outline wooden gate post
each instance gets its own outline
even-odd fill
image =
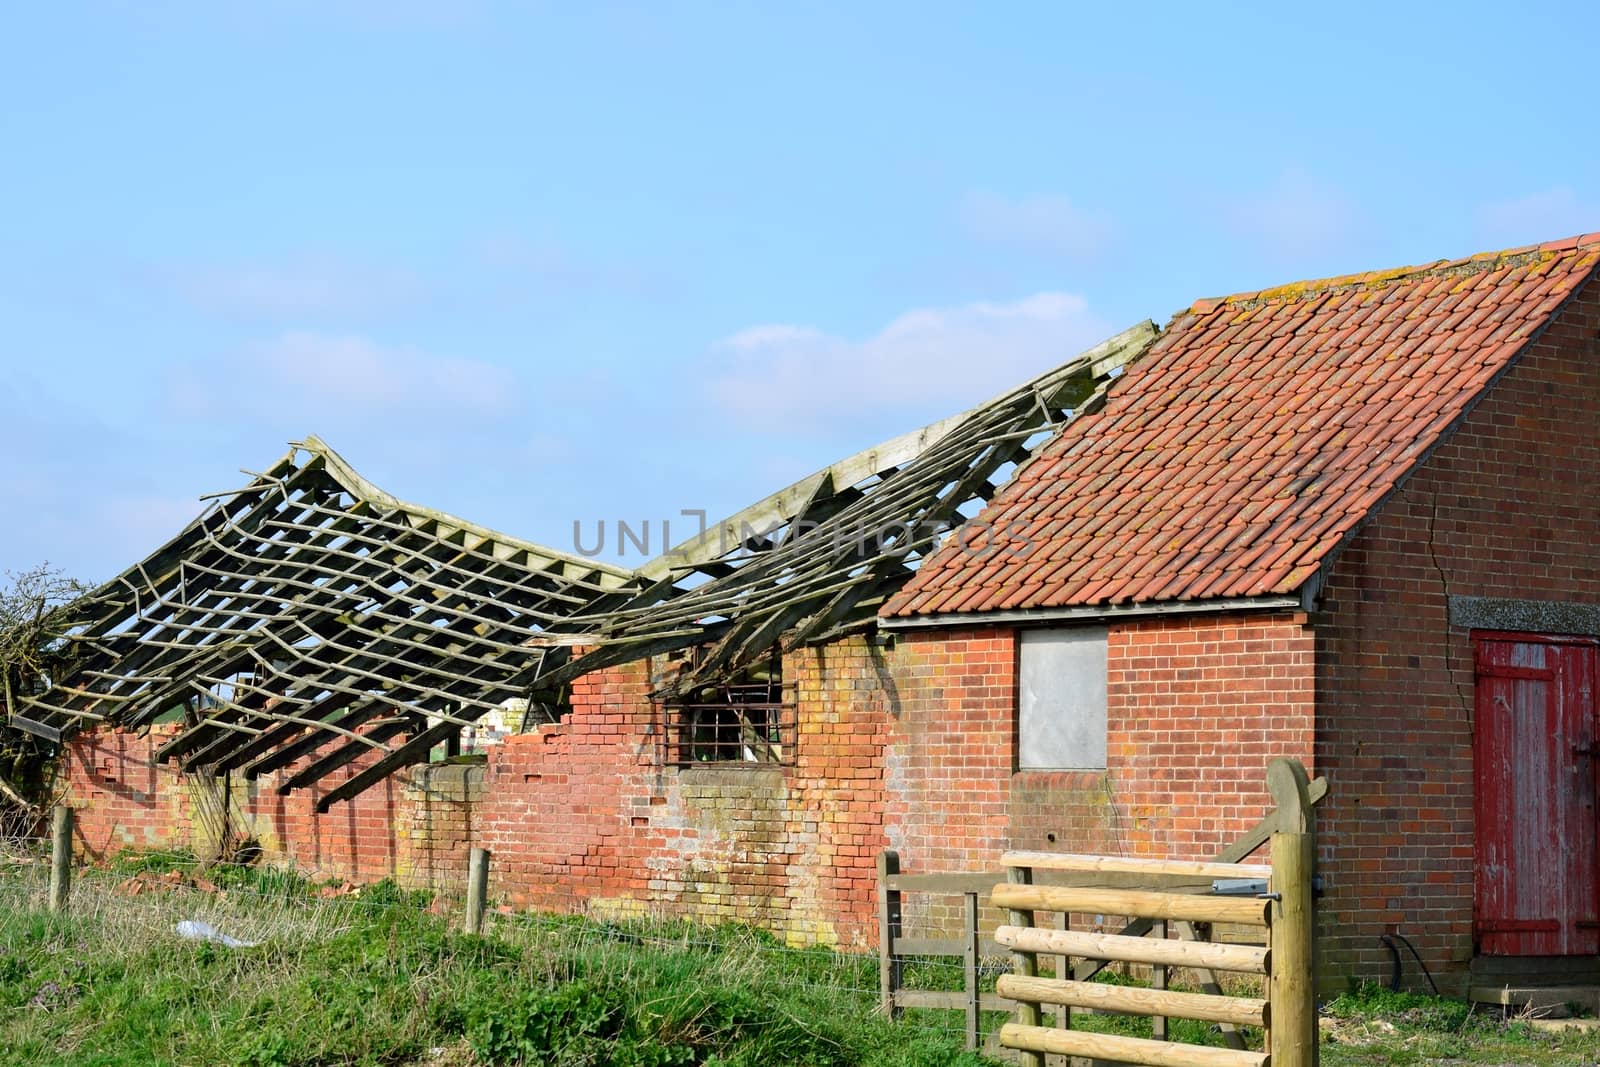
[[[890,878],[900,873],[898,854],[892,850],[884,850],[879,854],[878,867],[880,981],[881,1010],[890,1019],[898,1018],[900,1011],[896,996],[902,981],[902,965],[895,945],[902,932],[902,906],[900,890],[890,888]]]
[[[1269,1051],[1272,1067],[1313,1067],[1317,1062],[1319,1037],[1315,1006],[1313,889],[1315,842],[1306,771],[1300,763],[1279,759],[1269,767],[1268,784],[1278,805],[1279,824],[1271,839],[1272,874],[1269,889],[1273,897],[1269,937],[1271,954]]]
[[[65,804],[54,806],[52,821],[52,862],[50,878],[48,907],[51,912],[64,913],[68,908],[71,878],[73,810]]]

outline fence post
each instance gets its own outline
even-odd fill
[[[49,910],[56,913],[65,913],[68,907],[71,881],[73,810],[65,804],[54,806],[52,817],[52,863],[49,887]]]
[[[1013,950],[1013,974],[1023,977],[1033,977],[1037,975],[1037,956],[1034,952]],[[1016,1020],[1019,1025],[1037,1027],[1040,1023],[1040,1006],[1038,1002],[1018,1001],[1016,1008]],[[1009,866],[1006,873],[1008,883],[1025,885],[1032,884],[1033,874],[1031,867]],[[1009,920],[1011,925],[1019,927],[1032,927],[1036,918],[1033,910],[1009,909]],[[1044,1053],[1036,1051],[1023,1050],[1018,1052],[1019,1067],[1045,1067]]]
[[[1166,1016],[1158,1015],[1152,1017],[1152,1039],[1164,1041],[1169,1040],[1169,1022]],[[1169,986],[1170,968],[1165,965],[1157,965],[1153,968],[1152,979],[1152,988],[1165,991]],[[1152,935],[1165,941],[1169,936],[1169,926],[1167,920],[1161,919],[1153,923]]]
[[[1268,783],[1278,806],[1279,826],[1270,839],[1272,874],[1270,889],[1273,896],[1269,937],[1271,951],[1269,1053],[1273,1067],[1314,1067],[1318,1057],[1318,1033],[1314,999],[1314,957],[1313,883],[1315,847],[1306,771],[1298,762],[1275,760],[1269,768]]]
[[[900,873],[898,854],[892,850],[884,850],[879,854],[878,863],[880,977],[881,1010],[889,1019],[897,1018],[900,1013],[896,995],[900,987],[902,978],[902,965],[896,950],[896,942],[902,931],[902,904],[900,890],[889,888],[889,879]]]
[[[981,1042],[981,993],[979,981],[980,937],[978,894],[970,891],[964,894],[964,926],[965,938],[964,983],[967,996],[966,1009],[966,1048],[977,1051]]]
[[[1056,978],[1070,980],[1074,975],[1070,956],[1065,954],[1056,955]],[[1072,1028],[1071,1007],[1066,1005],[1058,1005],[1055,1011],[1055,1015],[1057,1028],[1066,1030]],[[1071,931],[1071,912],[1058,912],[1057,929],[1064,931]]]
[[[490,854],[486,849],[475,847],[470,851],[466,907],[465,932],[471,934],[481,933],[485,913]]]

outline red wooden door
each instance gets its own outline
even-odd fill
[[[1475,753],[1477,844],[1475,926],[1480,953],[1491,955],[1575,955],[1600,953],[1600,868],[1597,864],[1595,642],[1533,635],[1474,633],[1476,669]]]

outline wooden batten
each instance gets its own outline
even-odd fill
[[[1045,978],[1002,975],[997,982],[997,994],[1006,998],[1128,1014],[1166,1016],[1262,1027],[1267,1025],[1267,1002],[1263,999],[1180,992],[1159,989]]]
[[[1266,974],[1270,972],[1270,950],[1255,946],[1200,941],[1168,940],[1066,930],[1048,930],[1016,925],[999,926],[995,934],[995,942],[1018,952],[1043,953],[1153,965],[1211,969],[1243,973]]]
[[[1081,872],[1118,873],[1162,877],[1266,879],[1271,875],[1271,864],[1254,864],[1119,857],[1028,851],[1009,851],[1002,855],[1002,864],[1007,867],[1029,867],[1038,870]]]
[[[1082,1031],[1007,1023],[999,1030],[999,1042],[1004,1047],[1032,1052],[1084,1057],[1154,1067],[1268,1067],[1269,1059],[1266,1054],[1252,1051],[1182,1044]]]
[[[1267,901],[1253,898],[1216,897],[1187,894],[1089,888],[1009,884],[999,884],[991,891],[991,904],[1001,908],[1141,917],[1160,919],[1233,924],[1261,927],[1267,926]]]

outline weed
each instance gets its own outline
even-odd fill
[[[1600,1057],[1600,1038],[1592,1033],[1551,1034],[1534,1031],[1525,1021],[1503,1019],[1498,1012],[1484,1012],[1461,1000],[1392,991],[1366,982],[1329,1001],[1324,1010],[1322,1062],[1332,1067],[1351,1067],[1382,1064],[1403,1065],[1449,1061],[1471,1064],[1523,1064],[1550,1067],[1594,1064]]]
[[[493,916],[486,936],[466,936],[423,909],[430,897],[385,885],[330,899],[303,877],[263,869],[213,867],[204,874],[221,892],[196,889],[192,858],[166,853],[132,857],[108,871],[85,871],[75,886],[71,916],[46,915],[38,882],[0,875],[0,1063],[46,1067],[205,1063],[255,1067],[437,1063],[436,1050],[457,1049],[478,1064],[568,1067],[752,1067],[773,1063],[830,1067],[977,1067],[985,1061],[962,1051],[955,1032],[920,1032],[876,1013],[876,961],[822,950],[791,950],[766,933],[735,925],[707,928],[679,922],[602,923],[571,917]],[[259,946],[241,949],[179,939],[173,929],[180,919],[199,919]],[[127,880],[136,875],[160,879],[158,886],[129,897]]]

